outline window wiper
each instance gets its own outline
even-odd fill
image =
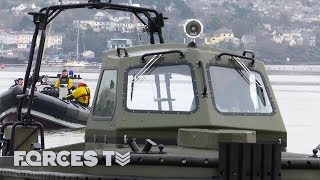
[[[263,105],[266,106],[266,100],[264,95],[264,91],[262,87],[261,87],[256,84],[256,89],[258,96],[260,99]]]
[[[250,81],[249,80],[241,71],[242,70],[236,69],[235,69],[242,78],[250,85]]]
[[[137,76],[134,76],[132,81],[136,81],[140,79],[139,78],[147,73],[148,71],[157,60],[159,60],[162,55],[163,54],[161,54],[153,56],[151,60],[147,63],[146,64],[136,75]]]
[[[240,60],[238,57],[234,58],[236,57],[232,57],[232,61],[233,59],[239,66],[240,64],[240,68],[241,66],[243,70],[248,74],[249,78],[253,78],[255,81],[255,82],[258,86],[263,88],[263,86],[261,82],[257,79],[247,66],[242,62]]]
[[[134,84],[134,80],[135,74],[133,74],[133,79],[131,83],[131,89],[130,100],[132,101],[133,96]]]
[[[151,60],[147,63],[146,64],[138,73],[133,75],[133,78],[131,82],[131,90],[130,99],[132,102],[134,87],[135,82],[137,82],[140,78],[140,77],[144,75],[152,72],[155,68],[156,67],[151,68],[154,63],[163,55],[161,54],[153,56]]]
[[[241,70],[237,69],[235,69],[246,82],[250,85],[250,79],[249,79],[250,77],[254,79],[256,86],[256,90],[257,94],[261,101],[264,106],[266,106],[266,100],[264,94],[263,86],[261,82],[259,81],[258,80],[250,70],[241,62],[239,58],[235,59],[233,56],[233,60],[236,62],[242,67],[244,71],[248,73],[249,78],[245,76]]]

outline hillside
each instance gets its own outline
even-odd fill
[[[135,4],[139,4],[144,7],[154,8],[163,13],[165,17],[170,18],[165,23],[164,36],[165,42],[176,43],[180,43],[184,41],[186,37],[183,31],[182,26],[186,19],[193,18],[200,19],[204,26],[204,33],[200,42],[213,47],[224,48],[235,51],[242,51],[246,49],[254,50],[259,58],[270,64],[275,63],[279,64],[284,63],[306,63],[310,64],[314,63],[319,64],[320,54],[320,1],[316,0],[292,0],[289,2],[285,0],[218,0],[214,1],[210,0],[201,0],[197,1],[189,0],[163,0],[159,1],[143,0],[131,0]],[[58,54],[67,54],[75,52],[75,44],[77,31],[77,27],[74,21],[90,21],[86,28],[82,28],[80,32],[80,49],[94,51],[98,59],[107,46],[107,41],[113,38],[127,38],[132,40],[133,45],[148,43],[148,36],[140,29],[138,34],[136,30],[127,31],[115,30],[98,30],[93,28],[99,26],[93,23],[110,23],[110,20],[100,22],[93,16],[102,10],[81,10],[67,11],[62,13],[53,21],[53,25],[50,29],[50,34],[59,34],[63,36],[62,44],[56,49],[48,49],[47,53]],[[33,30],[32,16],[26,14],[31,11],[38,11],[40,7],[56,4],[60,0],[35,0],[31,1],[21,0],[0,0],[0,30],[9,33],[13,32],[16,33]],[[132,15],[124,13],[118,15],[113,11],[107,10],[108,14],[115,17],[121,16],[129,19],[126,23],[133,23]],[[232,38],[217,38],[222,40],[210,42],[208,39],[215,39],[227,31]],[[61,0],[65,3],[86,2],[88,0]],[[128,3],[128,0],[113,0],[113,3]],[[248,46],[247,37],[251,39]],[[110,0],[103,0],[102,1],[107,2]],[[290,58],[290,62],[286,61]]]

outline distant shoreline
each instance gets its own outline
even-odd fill
[[[79,67],[71,67],[61,66],[57,66],[41,65],[41,71],[50,72],[61,72],[62,69],[72,70],[77,73],[98,73],[100,72],[100,68],[97,66]],[[0,70],[1,71],[9,71],[18,72],[25,71],[27,67],[27,65],[25,64],[2,64],[6,67],[5,68]]]
[[[266,69],[268,74],[271,75],[320,75],[320,65],[266,65]],[[99,73],[100,69],[99,68],[95,66],[81,67],[72,67],[58,66],[54,66],[42,65],[41,69],[42,71],[51,72],[59,72],[63,69],[72,70],[75,72],[80,73]],[[5,68],[0,70],[1,71],[7,71],[18,72],[25,71],[25,70],[27,66],[26,64],[2,64],[6,67]]]
[[[269,75],[320,75],[320,65],[266,65],[266,69]]]

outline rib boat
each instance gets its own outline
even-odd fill
[[[42,123],[45,129],[56,129],[71,128],[73,129],[84,128],[88,117],[90,112],[90,108],[82,106],[72,101],[61,100],[63,99],[61,98],[67,95],[67,89],[64,87],[60,87],[60,89],[53,87],[55,82],[58,78],[58,76],[53,77],[42,76],[40,83],[37,87],[37,91],[35,93],[35,97],[33,101],[33,107],[31,113],[36,120]],[[1,94],[0,95],[0,119],[2,124],[8,122],[13,122],[17,120],[17,109],[19,108],[20,96],[23,92],[23,88],[19,86],[15,86],[15,87]],[[21,110],[22,114],[26,113],[26,103],[24,103]],[[75,81],[81,77],[76,76],[71,77]],[[76,82],[74,82],[74,86],[76,86]]]

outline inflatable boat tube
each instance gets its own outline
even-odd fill
[[[80,128],[85,126],[88,117],[90,112],[90,109],[70,101],[64,101],[49,95],[37,92],[35,92],[35,96],[36,96],[33,100],[32,110],[31,113],[38,121],[42,122],[45,128],[55,129],[58,128]],[[17,95],[22,94],[22,87],[17,86],[5,92],[0,95],[0,119],[2,122],[12,121],[16,120],[15,119],[18,105],[20,101],[17,97]],[[27,111],[24,107],[23,112]]]

